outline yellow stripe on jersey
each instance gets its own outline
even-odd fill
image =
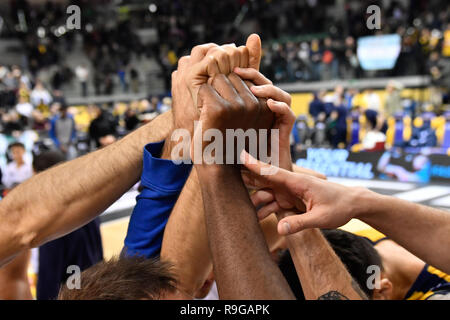
[[[386,238],[386,236],[380,232],[372,228],[368,229],[366,229],[355,232],[353,232],[355,235],[367,238],[368,239],[374,243]]]
[[[426,300],[432,295],[436,292],[433,291],[429,291],[425,293],[421,292],[415,292],[406,300]]]
[[[429,266],[427,270],[429,273],[437,276],[441,278],[447,282],[450,282],[450,275],[447,274],[431,266]]]

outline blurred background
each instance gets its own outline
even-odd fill
[[[292,94],[294,112],[298,118],[292,133],[292,153],[296,164],[325,173],[331,180],[350,185],[361,185],[381,193],[446,209],[450,209],[450,23],[450,4],[443,0],[406,0],[362,1],[340,0],[151,0],[48,1],[40,0],[6,0],[0,2],[0,164],[3,194],[28,177],[27,173],[15,171],[11,164],[31,163],[33,156],[47,150],[59,149],[68,160],[110,144],[171,108],[170,77],[180,57],[188,54],[193,46],[207,42],[244,44],[248,34],[259,33],[263,43],[261,71],[277,85]],[[136,190],[132,190],[102,215],[103,227],[119,219],[127,219],[135,202]],[[123,220],[112,232],[104,232],[106,257],[111,244],[120,249],[127,222]],[[70,29],[76,11],[66,12],[70,5],[78,5],[80,29]],[[14,152],[10,145],[15,142],[22,142],[25,152]],[[372,5],[377,6],[375,12],[366,10]]]

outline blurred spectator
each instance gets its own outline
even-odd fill
[[[172,106],[172,99],[170,97],[166,97],[164,98],[163,98],[162,102],[158,107],[158,112],[160,113],[164,113],[170,110]]]
[[[30,101],[33,106],[36,107],[42,104],[48,106],[49,106],[52,101],[52,98],[48,90],[44,87],[43,83],[39,80],[37,80],[34,88],[31,93],[30,97]]]
[[[97,117],[92,121],[90,125],[89,130],[90,139],[95,142],[96,147],[101,147],[102,145],[100,139],[104,137],[112,135],[112,136],[116,136],[116,128],[118,124],[117,121],[110,112],[102,108],[97,108]]]
[[[76,137],[76,128],[74,119],[72,115],[68,113],[68,108],[66,104],[61,104],[59,110],[59,114],[55,115],[51,120],[51,126],[49,134],[55,145],[67,158],[67,159],[71,159],[75,157],[76,150],[74,148]]]
[[[134,66],[130,68],[129,74],[130,72],[130,79],[131,89],[133,93],[138,93],[139,91],[139,73],[135,67]]]
[[[395,113],[402,111],[401,96],[401,92],[403,88],[402,84],[396,81],[390,81],[387,86],[386,89],[386,94],[384,110],[385,116],[386,118],[394,116]]]
[[[367,89],[364,95],[364,101],[366,108],[366,109],[375,111],[378,115],[381,111],[381,101],[379,95],[372,89]]]
[[[316,121],[320,114],[325,113],[323,98],[325,94],[326,93],[322,91],[318,93],[314,93],[314,97],[310,104],[309,105],[309,113],[314,120]]]
[[[12,162],[9,163],[2,174],[2,183],[7,189],[11,189],[28,179],[32,176],[32,168],[31,164],[26,162],[24,158],[25,152],[25,147],[22,143],[16,142],[9,146],[8,150],[11,152]]]
[[[81,94],[84,98],[85,97],[88,95],[88,84],[89,70],[85,64],[80,64],[82,65],[77,66],[75,70],[75,73],[78,80],[81,86]]]
[[[132,130],[136,129],[140,122],[138,118],[135,110],[134,110],[130,107],[128,107],[126,112],[125,113],[125,126],[128,131],[132,131]]]

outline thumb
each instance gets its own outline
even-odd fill
[[[248,38],[246,44],[247,49],[248,47],[249,55],[249,68],[253,68],[254,69],[259,70],[262,53],[261,44],[261,40],[258,34],[251,34]]]
[[[303,214],[293,215],[286,217],[279,221],[278,226],[278,233],[285,236],[299,232],[306,229],[316,228],[320,228],[319,217],[318,213],[313,210]]]

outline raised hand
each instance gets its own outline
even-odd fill
[[[258,217],[261,219],[272,213],[283,212],[287,210],[295,211],[300,214],[289,216],[281,220],[278,225],[278,232],[282,235],[286,235],[310,228],[321,228],[332,229],[340,227],[352,219],[359,210],[358,208],[359,202],[355,200],[364,193],[366,189],[351,188],[330,182],[307,174],[294,173],[280,168],[275,175],[260,175],[262,169],[269,170],[270,165],[260,162],[244,151],[241,155],[241,160],[249,170],[259,177],[259,183],[264,184],[268,188],[259,191],[252,195],[252,201],[256,207],[262,206],[258,212]]]

